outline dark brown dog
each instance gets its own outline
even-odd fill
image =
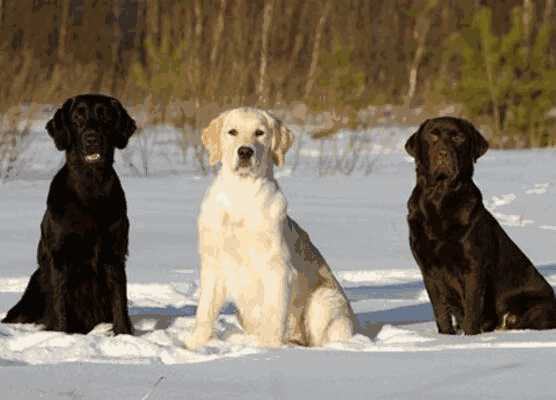
[[[425,286],[431,300],[439,333],[454,334],[460,327],[467,336],[498,328],[515,329],[547,329],[556,328],[556,303],[553,290],[524,254],[506,234],[495,219],[483,206],[481,193],[472,180],[475,161],[487,151],[488,143],[470,123],[462,119],[447,117],[426,120],[406,143],[406,151],[415,158],[416,164],[417,183],[408,202],[408,216],[411,249],[423,275]]]
[[[66,163],[53,179],[47,199],[47,209],[41,225],[41,236],[38,248],[38,268],[33,274],[22,298],[8,313],[3,322],[12,323],[43,323],[47,329],[73,333],[86,333],[102,322],[113,323],[114,333],[132,333],[127,306],[125,263],[128,247],[129,222],[127,217],[125,196],[113,166],[115,148],[124,148],[135,129],[135,124],[117,99],[100,95],[81,95],[67,100],[45,127],[59,150],[66,152]]]

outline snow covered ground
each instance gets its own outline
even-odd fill
[[[365,332],[348,343],[316,349],[290,347],[276,350],[261,349],[241,332],[230,306],[221,315],[217,328],[218,338],[196,353],[183,348],[183,340],[192,330],[198,291],[198,258],[196,248],[196,217],[202,196],[212,178],[187,173],[173,174],[161,172],[150,178],[132,177],[120,158],[118,164],[128,201],[131,229],[128,268],[130,309],[137,336],[109,336],[109,326],[99,326],[88,335],[70,335],[41,331],[38,327],[0,325],[0,395],[2,399],[230,399],[337,398],[364,399],[438,399],[442,398],[511,399],[554,398],[556,387],[553,364],[556,354],[556,332],[497,332],[473,337],[437,335],[432,318],[432,311],[417,268],[409,249],[404,207],[414,182],[413,162],[399,148],[409,130],[396,129],[399,134],[388,148],[376,147],[377,158],[370,175],[317,177],[313,164],[316,145],[304,147],[302,166],[292,173],[282,169],[279,180],[288,199],[290,214],[308,231],[345,288]],[[556,150],[532,150],[528,151],[491,151],[477,163],[476,181],[482,189],[486,205],[547,278],[556,287]],[[45,140],[40,153],[44,160],[34,158],[34,170],[44,172],[0,185],[0,317],[18,300],[35,265],[35,251],[50,178],[60,161],[52,144]]]

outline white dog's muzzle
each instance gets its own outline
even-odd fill
[[[257,158],[257,154],[256,150],[253,146],[247,145],[241,145],[236,150],[235,157],[234,170],[238,171],[239,170],[244,170],[246,169],[251,170],[255,168],[259,164]]]

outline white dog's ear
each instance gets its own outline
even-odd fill
[[[222,155],[221,150],[220,137],[225,113],[222,113],[217,117],[212,120],[209,124],[202,132],[202,142],[208,152],[209,156],[209,165],[214,165],[220,161]]]
[[[268,114],[273,121],[273,133],[271,149],[272,157],[274,163],[278,166],[283,165],[285,155],[293,143],[293,136],[291,132],[282,122],[282,121]]]

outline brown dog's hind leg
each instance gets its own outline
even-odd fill
[[[526,329],[539,330],[556,329],[556,301],[552,300],[538,303],[530,307],[522,313],[510,311],[505,315],[503,328],[508,329]]]

